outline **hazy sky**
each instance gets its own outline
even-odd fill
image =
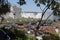
[[[29,11],[37,12],[41,12],[40,8],[36,6],[36,5],[33,0],[26,0],[26,5],[20,6],[16,3],[20,0],[9,0],[9,2],[13,5],[15,5],[22,8],[23,11],[27,11],[31,12]],[[44,7],[42,4],[41,8],[43,9]]]
[[[41,12],[40,8],[36,6],[36,5],[33,0],[26,0],[26,5],[21,6],[16,3],[20,0],[10,0],[8,1],[12,4],[10,5],[15,5],[22,8],[22,10],[26,12],[26,11],[29,12]],[[45,13],[49,13],[50,15],[51,11],[52,10],[47,9],[49,10]],[[46,7],[43,5],[41,5],[41,8],[44,9]],[[48,14],[45,15],[48,16]]]
[[[34,12],[41,12],[41,9],[38,7],[36,5],[33,0],[24,0],[26,1],[26,5],[21,6],[18,4],[16,3],[20,0],[7,0],[12,4],[10,5],[15,5],[22,8],[22,11],[27,11],[31,12],[29,11]],[[43,10],[45,6],[43,5],[41,5],[41,7]],[[51,12],[49,9],[48,12]],[[59,0],[56,1],[60,2]]]

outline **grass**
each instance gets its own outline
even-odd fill
[[[36,22],[39,21],[35,19],[25,20],[27,19],[21,20],[23,19],[19,20],[15,20],[15,22]],[[53,22],[53,20],[49,20],[46,22]],[[46,21],[44,20],[42,20],[42,23]]]
[[[30,20],[15,20],[15,22],[36,22],[36,20],[32,19]]]

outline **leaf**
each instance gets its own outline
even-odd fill
[[[38,2],[37,6],[40,7],[40,4]]]
[[[38,3],[38,0],[35,0],[35,3]]]
[[[46,5],[46,0],[39,0],[40,5],[41,4]]]
[[[16,2],[21,5],[27,4],[26,3],[26,1],[24,0],[19,0],[19,2]]]
[[[0,15],[5,14],[8,12],[10,12],[10,4],[4,0],[2,0],[4,1],[0,3],[1,4],[0,7]]]

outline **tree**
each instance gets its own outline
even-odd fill
[[[7,14],[5,13],[10,12],[10,2],[9,4],[8,0],[0,0],[0,17],[2,18],[1,22],[1,24],[4,19],[5,18],[1,16],[5,14]]]
[[[41,10],[42,10],[42,14],[41,19],[37,22],[39,22],[37,26],[35,32],[34,30],[35,34],[36,37],[37,33],[39,33],[39,29],[42,24],[42,21],[44,15],[48,9],[50,9],[54,11],[51,13],[58,15],[56,14],[60,14],[60,3],[58,2],[56,1],[58,0],[33,0],[37,6],[38,8],[39,6]],[[21,5],[21,6],[25,4],[25,3],[20,2],[23,0],[20,0],[19,1],[19,5]],[[42,5],[41,4],[46,6],[43,10],[40,6]],[[50,14],[47,18],[45,22],[43,24],[46,23],[47,19],[53,14]],[[24,0],[23,1],[23,2],[27,2]],[[20,4],[21,3],[23,4]]]
[[[26,1],[24,0],[19,0],[18,4],[22,5],[26,4]]]
[[[53,13],[57,15],[58,14],[60,14],[60,8],[59,10],[60,6],[60,3],[58,2],[56,1],[58,0],[33,0],[37,6],[38,7],[40,7],[40,4],[42,4],[46,6],[43,10],[42,8],[42,16],[40,20],[39,19],[39,24],[38,23],[37,29],[39,29],[39,25],[42,25],[41,24],[41,22],[44,15],[48,9],[54,10],[53,11]],[[22,5],[26,4],[26,1],[24,0],[19,0],[18,4],[19,2],[19,5],[23,6]],[[52,15],[53,14],[49,15],[47,19],[46,20]],[[24,4],[24,2],[25,2],[25,3]]]
[[[53,10],[53,13],[57,15],[57,13],[60,14],[59,11],[60,9],[59,8],[60,8],[60,3],[54,0],[35,0],[35,2],[39,8],[40,6],[38,6],[38,4],[40,5],[40,4],[46,5],[46,7],[44,8],[42,12],[42,17],[41,17],[41,20],[39,21],[39,24],[41,24],[42,19],[46,11],[49,9]],[[49,15],[46,20],[49,18],[51,15]],[[39,25],[38,26],[37,29],[39,29]],[[38,2],[40,2],[38,3]],[[46,10],[44,11],[44,10]],[[45,8],[46,8],[46,9]]]

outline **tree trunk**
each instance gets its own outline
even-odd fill
[[[46,9],[46,10],[44,9],[42,9],[46,11],[41,12],[43,13],[42,14],[40,21],[39,19],[39,23],[37,27],[36,28],[38,31],[40,27],[39,27],[41,24],[41,22],[45,13],[49,8],[53,2],[53,0],[52,1],[48,6]]]
[[[41,19],[38,21],[40,23],[37,26],[35,31],[35,37],[37,35],[37,32],[38,32],[41,25],[41,22],[46,11],[48,10],[52,3],[53,3],[53,0],[52,0],[52,2],[48,5],[48,7],[46,8],[46,10],[44,9],[43,10],[45,10],[45,11],[42,12],[42,16],[41,16]],[[52,14],[48,16],[47,19],[50,17]],[[36,31],[37,31],[37,32]]]
[[[46,19],[44,23],[42,24],[46,23],[49,18],[53,13],[51,13]]]

